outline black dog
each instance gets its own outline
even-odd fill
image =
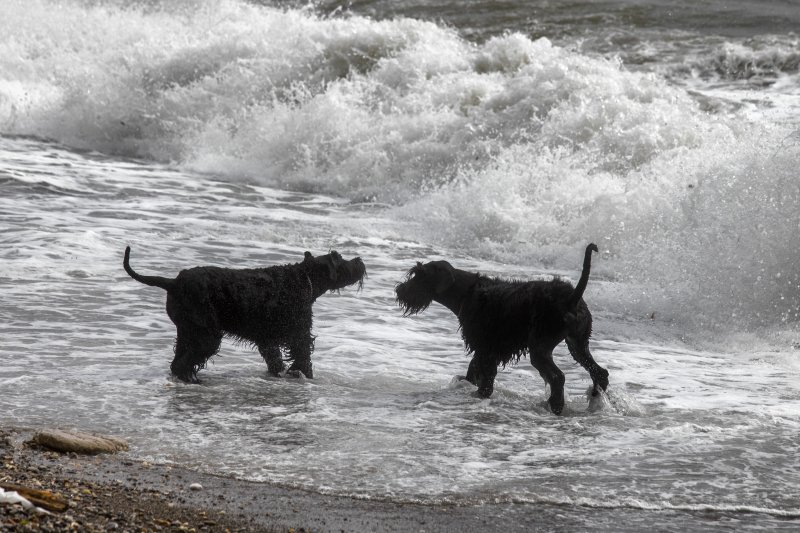
[[[318,297],[327,291],[334,291],[356,283],[361,287],[366,270],[360,257],[346,261],[335,251],[314,258],[308,251],[302,263],[254,269],[234,269],[205,266],[182,270],[175,279],[137,274],[129,265],[130,247],[126,247],[123,264],[126,271],[132,278],[147,285],[159,287],[167,291],[166,312],[177,328],[174,359],[171,364],[171,373],[183,381],[197,383],[197,373],[218,350],[224,335],[256,346],[267,364],[269,373],[278,376],[285,368],[280,348],[288,350],[290,365],[288,372],[297,377],[301,371],[307,378],[313,378],[311,356],[314,338],[311,333],[312,323],[312,305]]]
[[[467,352],[473,354],[465,379],[478,386],[477,396],[488,398],[492,393],[498,365],[517,361],[528,352],[532,364],[553,390],[548,401],[554,413],[560,414],[564,405],[564,375],[553,361],[552,350],[564,339],[572,356],[589,372],[594,384],[594,395],[608,387],[608,372],[594,361],[589,351],[588,341],[591,333],[592,317],[582,297],[588,281],[592,251],[598,251],[595,244],[586,247],[582,274],[576,287],[563,280],[521,282],[495,279],[453,268],[447,261],[435,261],[424,264],[418,263],[408,273],[407,280],[396,287],[396,299],[406,315],[421,313],[434,301],[446,306],[457,316]]]

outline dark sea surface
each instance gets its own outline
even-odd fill
[[[488,512],[547,516],[543,530],[697,531],[796,530],[800,527],[800,269],[800,2],[406,2],[76,1],[0,1],[0,425],[75,427],[125,436],[136,458],[326,493],[425,504],[487,505]],[[167,276],[197,264],[246,267],[299,262],[305,250],[363,257],[370,274],[363,289],[323,295],[315,305],[315,380],[271,379],[258,353],[228,340],[200,377],[202,385],[179,384],[168,375],[175,329],[164,312],[164,292],[131,281],[120,266],[126,244],[137,272]],[[607,396],[588,401],[590,379],[561,346],[555,353],[570,395],[564,417],[549,413],[545,384],[527,361],[501,370],[491,400],[476,400],[472,386],[455,379],[467,366],[455,317],[436,304],[419,317],[403,318],[392,291],[414,262],[445,258],[460,268],[516,279],[577,278],[588,242],[599,244],[585,298],[595,317],[592,353],[612,374]]]

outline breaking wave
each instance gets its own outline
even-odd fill
[[[615,283],[598,290],[606,308],[636,317],[656,317],[701,331],[710,326],[759,327],[777,325],[795,332],[800,304],[795,250],[800,249],[800,189],[795,176],[800,146],[794,124],[763,120],[706,105],[690,91],[655,74],[628,71],[619,60],[606,59],[515,33],[472,44],[450,28],[406,18],[381,21],[346,15],[321,16],[310,10],[269,8],[228,0],[177,3],[159,7],[34,0],[6,8],[0,27],[0,132],[48,137],[74,147],[165,162],[227,180],[246,180],[281,188],[334,194],[354,201],[385,203],[411,235],[453,250],[539,268],[575,270],[584,243],[596,241],[604,252],[596,274]],[[726,44],[704,64],[686,67],[700,78],[785,77],[797,74],[798,54],[784,43]]]

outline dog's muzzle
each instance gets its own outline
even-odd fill
[[[363,284],[363,280],[366,275],[366,268],[360,256],[348,261],[342,261],[336,265],[336,279],[334,280],[332,289],[339,289],[357,283],[359,283],[359,290]]]
[[[403,314],[406,316],[419,313],[425,310],[432,302],[433,298],[430,292],[412,279],[398,284],[395,290],[397,304],[403,309]]]

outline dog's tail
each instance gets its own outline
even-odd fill
[[[174,286],[176,280],[157,276],[146,276],[136,273],[131,267],[129,263],[130,247],[127,245],[124,255],[123,266],[126,272],[135,280],[146,285],[159,287],[168,291]]]
[[[593,242],[586,247],[582,273],[582,274],[574,290],[569,299],[567,304],[569,309],[574,309],[582,297],[588,283],[591,264],[591,256],[593,251],[598,252],[598,248]]]

